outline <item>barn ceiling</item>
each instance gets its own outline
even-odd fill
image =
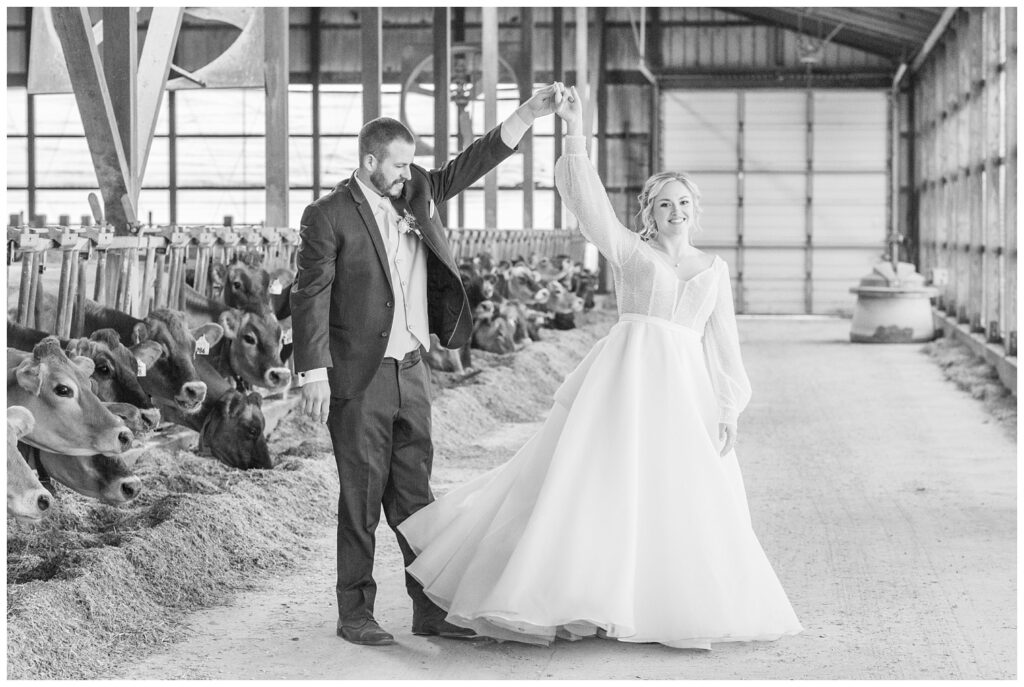
[[[832,42],[891,59],[896,63],[911,61],[923,45],[943,14],[944,7],[926,8],[871,7],[855,8],[813,7],[796,8],[727,7],[718,9],[753,20],[806,34],[816,38],[826,38],[835,31]]]

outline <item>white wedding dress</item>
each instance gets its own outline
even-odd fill
[[[776,639],[803,629],[753,531],[735,451],[720,457],[719,422],[735,422],[751,393],[741,360],[728,269],[720,258],[689,280],[680,281],[666,259],[619,223],[585,151],[582,137],[568,136],[565,155],[556,163],[556,184],[586,237],[606,256],[614,274],[620,320],[558,388],[550,414],[540,430],[508,462],[455,489],[408,518],[399,528],[418,555],[408,571],[423,584],[426,594],[448,612],[449,621],[495,639],[547,644],[557,637],[576,639],[603,631],[608,637],[629,642],[656,642],[679,648],[708,648],[716,642]]]

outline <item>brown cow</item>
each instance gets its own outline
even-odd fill
[[[131,351],[121,343],[116,332],[111,329],[99,329],[88,338],[60,340],[61,345],[69,357],[82,356],[92,359],[95,368],[90,379],[94,393],[104,402],[115,402],[131,404],[139,410],[146,431],[152,431],[160,422],[159,410],[154,407],[148,393],[144,391],[139,383],[138,375],[141,370],[144,376],[145,368]],[[23,351],[31,351],[37,343],[48,336],[46,332],[24,327],[8,320],[7,326],[8,346]],[[145,341],[141,346],[151,349],[148,360],[162,350],[159,343]]]
[[[24,442],[39,448],[70,455],[89,455],[97,453],[118,454],[131,446],[134,437],[122,420],[109,411],[92,391],[89,377],[93,371],[93,362],[86,357],[76,357],[72,362],[62,351],[57,337],[46,337],[29,353],[8,349],[7,406],[20,405],[31,411],[35,419],[34,429],[22,438]]]
[[[40,450],[38,454],[37,469],[44,475],[87,497],[97,499],[106,504],[115,505],[124,504],[138,497],[142,490],[141,479],[132,473],[123,456],[92,455],[88,456],[68,456]]]
[[[230,382],[220,375],[207,360],[197,361],[197,368],[207,381],[209,391],[199,412],[187,415],[170,406],[162,408],[167,419],[200,432],[199,443],[201,452],[208,453],[226,465],[240,469],[271,469],[273,464],[264,432],[265,420],[262,411],[262,397],[256,392],[245,393],[235,390]]]
[[[217,323],[206,323],[190,331],[186,324],[185,314],[180,311],[165,309],[152,310],[142,321],[111,308],[103,307],[87,299],[85,311],[85,330],[90,333],[102,328],[113,328],[125,344],[131,347],[137,358],[148,360],[146,377],[140,377],[140,384],[153,397],[154,403],[159,399],[176,404],[182,412],[198,412],[206,393],[206,385],[198,378],[194,363],[195,356],[203,354],[196,343],[203,339],[207,350],[218,342],[223,335],[223,329]],[[161,344],[160,356],[154,361],[135,347],[146,340]]]
[[[38,520],[48,513],[52,503],[52,496],[42,485],[19,451],[17,445],[18,439],[32,431],[34,424],[34,417],[28,409],[20,406],[7,407],[7,516],[28,520]]]
[[[240,379],[245,385],[260,386],[273,390],[286,388],[291,380],[291,371],[281,362],[282,338],[282,329],[276,318],[270,313],[259,314],[232,309],[220,313],[219,321],[225,336],[211,349],[208,360],[219,373],[225,377]]]
[[[474,314],[474,327],[472,335],[472,345],[488,352],[502,354],[514,352],[516,347],[513,340],[514,325],[502,316],[491,301],[483,301],[477,305]]]

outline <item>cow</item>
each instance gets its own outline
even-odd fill
[[[240,469],[271,469],[273,464],[264,432],[265,419],[262,413],[262,398],[258,392],[245,393],[235,390],[207,361],[199,361],[196,366],[208,381],[209,392],[199,412],[190,414],[182,413],[172,406],[163,408],[166,417],[170,420],[199,432],[199,448],[202,453],[208,453],[226,465]]]
[[[99,454],[87,456],[68,456],[40,450],[33,460],[41,478],[47,481],[54,480],[84,496],[96,499],[108,505],[117,505],[129,502],[138,497],[142,491],[142,483],[140,478],[134,474],[126,462],[124,456],[110,456]]]
[[[210,349],[208,358],[221,375],[241,380],[245,385],[265,387],[274,390],[286,388],[291,380],[291,372],[281,360],[284,339],[281,324],[267,309],[261,312],[240,310],[206,297],[187,286],[187,311],[192,323],[204,322],[211,319],[217,321],[224,333],[223,338]]]
[[[40,519],[49,512],[52,504],[52,496],[42,485],[19,451],[17,445],[19,439],[32,431],[34,426],[34,417],[28,409],[20,406],[9,406],[7,410],[7,469],[6,473],[7,493],[7,513],[9,517],[34,521]]]
[[[275,317],[269,313],[259,314],[231,309],[221,314],[219,322],[224,330],[224,337],[211,349],[208,359],[222,375],[240,380],[244,385],[265,387],[271,390],[286,389],[291,380],[291,371],[281,362],[282,338],[282,329]]]
[[[513,339],[515,326],[502,316],[491,301],[481,301],[474,311],[474,327],[471,339],[473,346],[492,353],[502,354],[514,352],[516,348]]]
[[[35,421],[33,429],[22,437],[22,441],[39,448],[70,455],[90,455],[96,453],[119,453],[131,447],[134,436],[121,419],[107,409],[91,389],[90,376],[95,365],[87,358],[79,356],[72,361],[62,351],[57,337],[46,337],[28,353],[8,348],[7,406],[22,405],[33,414]]]
[[[160,422],[159,410],[154,407],[148,393],[143,390],[138,379],[139,372],[145,373],[145,365],[140,365],[134,353],[122,344],[116,332],[111,329],[99,329],[88,338],[60,339],[60,344],[69,357],[82,356],[92,359],[94,370],[90,379],[93,391],[102,401],[125,403],[135,406],[141,414],[141,418],[146,431],[152,431]],[[8,320],[7,327],[8,346],[23,351],[31,351],[35,344],[50,335],[45,332],[22,326]],[[142,344],[143,349],[149,349],[146,358],[151,359],[161,351],[160,344],[150,341]]]
[[[194,356],[201,355],[222,338],[224,329],[217,323],[205,323],[190,331],[186,325],[185,314],[180,311],[165,309],[152,310],[142,321],[112,308],[100,306],[92,300],[86,300],[85,315],[85,331],[90,333],[103,328],[114,328],[123,343],[132,347],[132,352],[141,360],[148,360],[146,376],[139,379],[141,384],[154,400],[160,398],[173,401],[183,412],[198,412],[206,393],[206,385],[195,372]],[[161,345],[160,356],[154,359],[136,347],[144,341],[153,341]],[[202,350],[198,344],[201,340],[205,343]]]
[[[584,301],[558,281],[553,280],[548,282],[545,288],[540,291],[547,292],[547,298],[542,302],[536,302],[534,307],[538,310],[549,314],[547,326],[558,329],[572,329],[576,327],[574,317],[575,313],[583,311]]]

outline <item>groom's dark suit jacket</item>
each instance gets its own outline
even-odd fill
[[[301,220],[297,278],[291,292],[292,323],[296,373],[327,366],[332,397],[351,398],[365,390],[384,357],[394,315],[394,300],[386,251],[373,213],[374,207],[364,197],[353,176],[307,207]],[[412,164],[410,181],[406,182],[401,197],[392,201],[400,216],[408,212],[416,218],[427,253],[427,291],[429,332],[436,334],[445,348],[458,348],[468,341],[473,328],[468,299],[436,209],[430,217],[430,201],[439,204],[458,194],[514,152],[501,139],[499,125],[438,170],[427,170]]]

